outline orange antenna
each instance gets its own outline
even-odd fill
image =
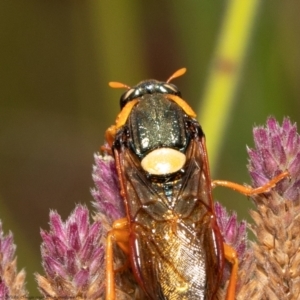
[[[170,76],[168,80],[166,82],[168,83],[175,78],[182,76],[187,70],[186,68],[182,68],[178,70],[174,73],[174,74]]]
[[[109,82],[109,86],[113,88],[124,88],[129,90],[131,87],[130,87],[125,84],[118,82]]]

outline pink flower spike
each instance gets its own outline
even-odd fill
[[[292,124],[288,118],[284,119],[281,125],[272,117],[267,120],[267,124],[263,127],[253,128],[255,149],[251,149],[248,168],[254,187],[260,186],[285,171],[289,171],[289,176],[281,180],[266,191],[250,196],[256,208],[249,212],[254,222],[250,226],[256,240],[250,244],[250,259],[245,258],[245,264],[241,266],[239,273],[240,285],[236,299],[299,299],[299,290],[300,271],[299,267],[300,255],[299,251],[300,239],[300,230],[299,226],[300,220],[300,138],[297,132],[296,124]]]
[[[9,289],[3,281],[1,282],[0,283],[0,299],[9,299]]]
[[[0,219],[0,299],[13,299],[11,298],[23,299],[27,298],[28,293],[25,288],[25,274],[24,270],[17,272],[16,260],[15,253],[16,247],[13,240],[13,236],[11,232],[6,235],[5,236],[2,227],[2,223]]]
[[[98,154],[94,156],[95,158],[95,165],[93,169],[93,178],[96,188],[91,191],[93,197],[95,201],[93,204],[97,211],[101,213],[106,215],[110,223],[125,216],[125,210],[124,206],[123,201],[120,194],[120,190],[116,168],[115,163],[113,157],[107,154],[103,156]]]
[[[55,298],[59,298],[63,297],[72,298],[80,297],[88,299],[97,299],[103,294],[104,268],[104,254],[102,240],[102,226],[100,221],[96,221],[90,224],[88,209],[84,206],[78,204],[67,220],[64,223],[56,212],[50,212],[50,228],[49,232],[43,231],[41,233],[43,240],[41,248],[42,258],[42,263],[46,274],[45,278],[37,273],[36,277],[41,293],[46,297]],[[91,271],[90,265],[93,266]],[[94,289],[97,285],[97,290]]]
[[[246,223],[245,221],[239,222],[237,221],[237,217],[236,213],[228,214],[225,208],[219,203],[215,201],[215,211],[218,225],[225,243],[233,247],[237,252],[240,262],[243,258],[245,253],[247,241]]]
[[[282,126],[272,117],[267,120],[267,127],[256,127],[253,129],[255,148],[253,149],[248,149],[249,157],[249,163],[248,167],[254,186],[256,187],[260,186],[286,170],[290,171],[291,180],[287,178],[283,180],[273,189],[285,198],[285,197],[289,196],[291,200],[295,200],[300,196],[298,185],[297,183],[300,178],[300,137],[296,130],[297,129],[296,124],[292,124],[290,120],[286,117],[283,121]]]
[[[90,274],[88,273],[90,273],[88,269],[82,269],[75,275],[74,280],[75,284],[77,287],[78,288],[84,288],[84,287],[88,282]]]
[[[54,211],[51,211],[50,214],[50,224],[51,224],[53,229],[53,233],[62,240],[65,240],[66,238],[65,233],[65,229],[62,221],[60,215]]]

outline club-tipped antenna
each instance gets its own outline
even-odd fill
[[[170,76],[166,82],[168,83],[175,78],[179,77],[186,73],[187,69],[186,68],[182,68],[178,70]]]
[[[187,69],[186,68],[182,68],[178,70],[171,75],[166,82],[168,83],[172,80],[176,78],[181,76],[186,73]],[[117,82],[109,82],[109,86],[113,88],[118,88],[131,89],[131,87],[123,83]]]
[[[129,90],[130,89],[132,88],[127,85],[119,82],[110,82],[108,83],[110,87],[115,88],[124,88]]]

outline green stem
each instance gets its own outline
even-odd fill
[[[201,107],[198,112],[199,120],[204,130],[207,137],[207,143],[212,173],[217,165],[218,155],[224,134],[229,118],[230,112],[234,103],[234,97],[240,75],[241,68],[249,42],[259,1],[257,0],[229,0],[227,11],[225,15],[215,55],[214,56],[207,85]]]

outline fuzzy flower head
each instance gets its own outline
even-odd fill
[[[13,238],[11,232],[6,236],[4,236],[2,228],[2,224],[0,221],[0,299],[6,299],[10,294],[8,286],[4,279],[6,270],[13,259],[14,254],[16,246],[13,243]]]
[[[125,216],[125,211],[123,202],[122,198],[120,194],[120,188],[116,168],[115,161],[113,157],[106,154],[102,156],[98,154],[95,154],[95,164],[93,168],[93,179],[95,184],[95,188],[91,192],[95,202],[93,203],[98,212],[105,214],[110,223]]]
[[[104,275],[104,248],[101,241],[102,233],[102,227],[100,222],[89,223],[89,213],[86,207],[78,205],[69,217],[66,222],[62,221],[60,216],[53,210],[50,214],[50,232],[42,230],[41,234],[43,241],[41,248],[42,262],[46,275],[45,277],[37,274],[36,276],[40,290],[45,297],[64,297],[68,298],[82,297],[86,299],[95,299],[103,293]]]
[[[227,211],[219,202],[215,202],[215,211],[217,223],[224,241],[228,245],[232,247],[237,253],[238,258],[240,266],[244,266],[244,259],[247,255],[247,243],[247,222],[245,221],[238,222],[237,218],[237,214],[235,212],[229,213]],[[219,291],[221,297],[216,297],[219,299],[224,299],[226,292],[224,289],[224,283],[229,280],[230,275],[232,266],[229,262],[225,261],[225,265],[223,275],[223,284]],[[239,277],[238,282],[239,286],[242,281]]]
[[[222,236],[225,243],[229,245],[237,251],[237,254],[240,261],[243,259],[245,252],[247,248],[247,225],[246,221],[237,222],[237,215],[234,211],[231,215],[226,210],[220,203],[216,202],[215,205],[215,211],[218,225]]]
[[[261,186],[284,171],[289,171],[290,177],[280,181],[266,193],[256,194],[251,197],[255,205],[255,209],[251,210],[250,214],[254,222],[250,227],[256,239],[250,246],[254,257],[246,267],[240,271],[239,276],[243,278],[243,284],[237,296],[237,300],[250,299],[258,300],[263,299],[300,300],[300,270],[299,266],[300,258],[300,200],[299,196],[300,174],[300,140],[296,126],[286,117],[281,125],[273,118],[269,118],[265,127],[256,127],[253,131],[254,135],[255,149],[248,149],[249,157],[249,171],[252,178],[254,187]]]
[[[295,200],[299,198],[300,184],[300,138],[298,133],[296,124],[292,124],[290,120],[286,117],[283,121],[282,126],[271,116],[267,121],[266,127],[255,127],[253,130],[255,146],[255,149],[248,148],[249,160],[249,171],[255,187],[261,186],[284,171],[288,170],[290,174],[291,180],[285,179],[276,185],[275,190],[283,197],[291,200]]]
[[[2,226],[2,222],[0,222],[0,253],[1,253],[0,257],[1,261],[0,272],[1,277],[2,277],[5,271],[7,265],[13,260],[16,248],[16,247],[13,242],[13,237],[11,232],[9,232],[9,234],[5,236],[3,232]]]
[[[26,298],[27,294],[24,281],[25,279],[25,272],[22,270],[21,272],[17,273],[15,253],[16,247],[13,242],[13,236],[11,232],[7,235],[4,235],[2,228],[2,223],[0,220],[0,299],[4,299],[15,298],[22,299]]]

